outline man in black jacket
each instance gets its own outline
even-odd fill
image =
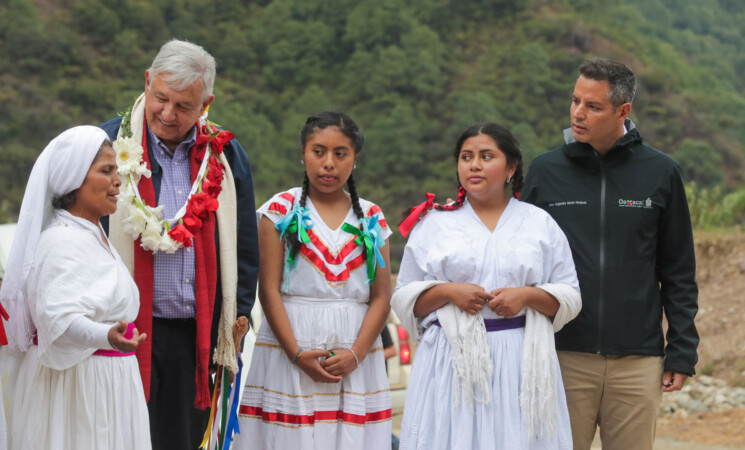
[[[570,414],[575,449],[589,449],[598,425],[604,448],[652,449],[661,394],[681,389],[688,377],[694,374],[699,337],[694,323],[698,291],[695,279],[695,259],[691,224],[680,167],[674,160],[644,143],[638,131],[628,118],[636,86],[634,73],[623,64],[611,60],[591,59],[583,64],[574,89],[570,111],[572,128],[565,131],[565,144],[536,158],[531,165],[520,198],[544,209],[557,221],[569,240],[580,283],[583,305],[580,315],[555,335]],[[663,311],[668,324],[666,343],[662,331]]]

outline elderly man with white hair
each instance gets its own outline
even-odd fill
[[[235,373],[238,369],[231,327],[238,316],[249,316],[254,301],[258,268],[257,228],[251,169],[246,153],[230,132],[219,129],[206,120],[207,110],[214,100],[215,60],[203,47],[184,41],[172,40],[163,45],[145,75],[145,91],[123,115],[100,125],[114,141],[123,182],[119,210],[109,219],[109,236],[133,275],[140,292],[141,306],[136,322],[138,328],[152,337],[138,350],[137,355],[150,414],[153,448],[197,448],[208,423],[210,402],[209,375],[211,359]]]

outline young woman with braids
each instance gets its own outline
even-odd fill
[[[303,450],[338,449],[390,449],[391,407],[380,334],[390,309],[391,289],[387,239],[391,233],[378,206],[358,196],[353,171],[364,141],[362,133],[352,119],[344,113],[324,112],[308,118],[301,132],[301,161],[306,171],[302,186],[275,195],[258,210],[260,251],[259,296],[266,318],[259,329],[239,412],[240,432],[236,441],[238,449],[258,448]]]
[[[577,315],[581,306],[578,283],[570,249],[560,228],[543,210],[517,200],[522,176],[522,157],[518,142],[507,128],[493,123],[480,123],[469,128],[460,136],[455,148],[459,186],[458,200],[447,205],[434,204],[434,196],[428,193],[428,201],[415,208],[399,228],[405,236],[411,231],[402,261],[392,302],[395,311],[413,338],[421,339],[415,356],[405,405],[400,449],[572,449],[572,438],[564,393],[552,334]]]

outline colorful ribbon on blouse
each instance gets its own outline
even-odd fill
[[[310,238],[306,230],[313,228],[314,225],[310,215],[309,209],[301,206],[299,204],[295,204],[292,210],[275,225],[276,230],[281,231],[280,240],[284,239],[285,233],[297,233],[298,240],[302,244],[306,244],[310,242]],[[295,268],[297,261],[297,252],[288,251],[288,255],[284,266],[285,284],[286,288],[289,281],[289,275],[291,270]]]
[[[385,240],[380,234],[382,228],[378,220],[378,215],[376,214],[371,217],[364,217],[360,219],[361,229],[345,222],[342,226],[342,230],[346,232],[357,236],[353,241],[359,246],[364,246],[366,254],[368,281],[370,284],[374,283],[376,272],[376,266],[385,267],[385,262],[378,248],[385,246]]]

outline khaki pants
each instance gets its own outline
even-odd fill
[[[628,356],[602,355],[577,352],[559,351],[558,355],[565,388],[575,450],[589,450],[598,426],[603,450],[652,450],[655,436],[657,417],[662,394],[663,357],[651,356]]]

